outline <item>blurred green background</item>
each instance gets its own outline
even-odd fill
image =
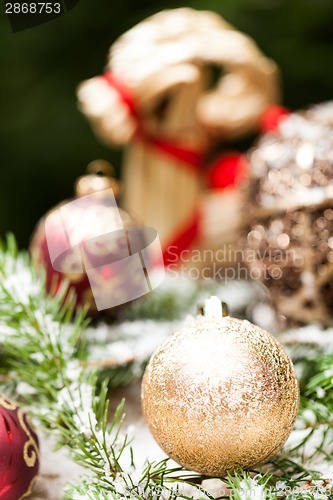
[[[162,9],[189,6],[200,9],[210,9],[220,13],[231,23],[254,38],[265,53],[276,61],[281,69],[284,85],[284,103],[294,109],[333,98],[333,0],[192,0],[183,2],[155,0],[80,0],[79,5],[62,17],[32,29],[13,34],[3,8],[0,15],[0,194],[0,236],[9,230],[14,232],[21,246],[27,246],[35,224],[41,215],[59,201],[72,195],[74,179],[83,173],[88,162],[99,157],[107,158],[119,168],[121,161],[121,152],[108,149],[98,142],[84,117],[77,111],[75,89],[79,82],[100,73],[104,66],[109,46],[120,34],[144,18]]]

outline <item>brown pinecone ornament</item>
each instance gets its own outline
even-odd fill
[[[204,314],[188,322],[171,336],[154,354],[146,370],[142,385],[142,407],[147,424],[157,442],[169,456],[184,467],[208,476],[220,476],[237,468],[249,468],[265,462],[279,451],[290,434],[297,414],[299,402],[299,389],[292,362],[279,343],[274,338],[257,326],[245,321],[222,315],[222,305],[217,297],[212,297],[205,303]]]

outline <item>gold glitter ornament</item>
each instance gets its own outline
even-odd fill
[[[267,461],[279,451],[289,436],[296,418],[299,404],[299,388],[292,362],[276,339],[260,328],[248,322],[222,315],[222,305],[217,297],[212,297],[205,302],[204,314],[188,322],[171,336],[155,353],[148,364],[142,383],[142,408],[148,427],[161,448],[173,459],[184,467],[208,476],[220,476],[237,468],[249,468]]]

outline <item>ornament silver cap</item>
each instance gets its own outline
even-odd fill
[[[217,296],[212,296],[204,301],[204,305],[199,307],[199,313],[207,319],[219,319],[223,317],[229,316],[229,311],[228,307],[226,303],[221,301]]]

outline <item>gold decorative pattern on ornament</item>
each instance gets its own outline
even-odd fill
[[[24,461],[28,467],[35,467],[36,460],[40,458],[40,454],[38,446],[29,429],[30,423],[27,425],[24,419],[29,419],[25,413],[22,409],[19,409],[17,414],[19,422],[28,439],[24,445],[23,453]]]
[[[31,495],[35,484],[38,478],[38,476],[35,476],[31,481],[27,491],[17,500],[21,500]]]
[[[11,410],[16,410],[18,406],[17,404],[6,396],[2,395],[0,395],[0,406],[1,406],[6,409]]]

